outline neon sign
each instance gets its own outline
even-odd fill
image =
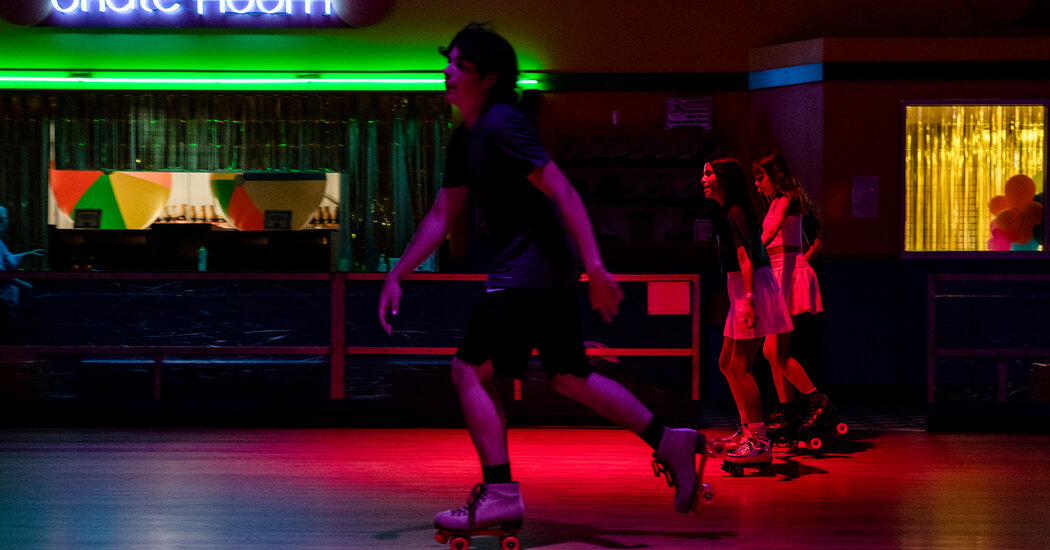
[[[223,13],[243,14],[254,13],[276,15],[294,15],[297,3],[304,14],[312,14],[315,4],[321,4],[324,15],[332,15],[332,0],[158,0],[50,0],[54,10],[63,14],[78,12],[92,12],[105,13],[109,11],[117,13],[126,13],[134,11],[174,13],[187,9],[186,4],[196,4],[196,14],[204,15],[214,10]]]
[[[46,26],[99,27],[253,27],[260,28],[317,27],[346,27],[349,23],[339,9],[339,0],[34,0],[49,3],[50,13],[40,24]],[[386,4],[388,0],[379,3]]]

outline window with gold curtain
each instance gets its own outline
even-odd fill
[[[1043,210],[1045,183],[1045,130],[1046,106],[1039,104],[943,104],[939,105],[908,105],[905,109],[905,252],[963,252],[1044,250]]]

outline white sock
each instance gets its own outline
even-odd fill
[[[763,439],[767,439],[766,431],[766,427],[764,422],[757,422],[753,423],[748,423],[747,425],[749,432]]]

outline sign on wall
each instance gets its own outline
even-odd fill
[[[14,24],[68,27],[165,27],[294,28],[361,27],[373,25],[386,17],[392,9],[394,0],[4,0],[0,5],[0,17]]]
[[[674,97],[666,99],[665,124],[666,129],[685,127],[697,127],[704,130],[711,130],[711,97]]]

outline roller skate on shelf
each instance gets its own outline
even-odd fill
[[[713,456],[722,456],[725,452],[724,447],[717,441],[708,440],[703,434],[691,429],[665,429],[660,443],[653,455],[654,459],[652,463],[654,475],[664,475],[668,485],[675,488],[674,506],[677,512],[701,514],[703,505],[714,499],[714,489],[702,481],[702,477],[707,458]],[[700,458],[698,464],[696,459],[698,454]]]
[[[748,439],[741,444],[738,448],[725,455],[722,469],[727,472],[733,477],[743,476],[745,468],[757,469],[759,475],[773,475],[772,462],[772,446],[769,440],[750,433]]]
[[[841,421],[836,410],[825,394],[815,393],[802,397],[807,408],[802,415],[802,422],[797,432],[797,447],[816,451],[821,448],[828,437],[847,434],[848,430],[847,424]]]
[[[435,526],[438,530],[434,538],[441,544],[448,542],[452,550],[468,550],[471,538],[477,536],[499,536],[500,550],[518,550],[522,548],[518,536],[523,520],[523,503],[518,482],[503,483],[476,484],[469,495],[466,505],[461,508],[440,512],[435,516]]]

